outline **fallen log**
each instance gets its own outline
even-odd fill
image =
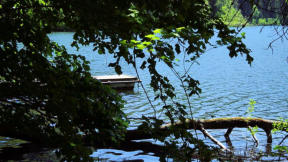
[[[177,127],[185,129],[191,129],[200,130],[204,135],[206,137],[210,138],[214,143],[218,145],[222,148],[228,150],[228,149],[216,139],[205,130],[207,129],[227,129],[227,131],[224,135],[226,139],[229,139],[229,135],[233,130],[233,128],[249,128],[257,126],[259,128],[263,129],[266,133],[267,139],[267,143],[272,143],[272,138],[271,131],[273,128],[273,124],[281,123],[280,121],[261,119],[263,118],[257,118],[235,117],[230,118],[216,118],[204,120],[187,119],[183,122],[178,122],[165,124],[160,127],[157,132],[165,134],[165,132],[169,132],[168,130],[172,127]],[[17,132],[9,127],[5,126],[6,127],[0,127],[0,136],[3,136],[15,138],[22,139],[30,141],[34,143],[43,144],[43,139],[40,134],[38,137],[33,136],[26,132]],[[127,130],[125,138],[125,141],[148,139],[153,138],[153,135],[145,130],[138,129],[134,130]],[[252,137],[256,140],[257,141],[256,137]],[[284,141],[288,136],[283,139]],[[169,133],[166,134],[169,136]]]
[[[167,132],[169,128],[174,127],[181,127],[185,129],[192,129],[199,130],[203,133],[204,132],[204,135],[207,136],[206,132],[208,132],[204,129],[227,129],[227,133],[226,131],[225,136],[227,139],[234,128],[249,128],[257,126],[257,127],[262,129],[265,131],[267,138],[267,143],[272,143],[272,138],[271,131],[273,128],[273,123],[276,123],[280,121],[262,119],[262,118],[233,117],[231,118],[217,118],[204,120],[200,120],[186,119],[185,122],[177,122],[173,124],[171,123],[165,124],[161,126],[159,131],[165,132],[166,131]],[[146,139],[153,138],[152,134],[144,130],[128,130],[126,136],[126,140],[133,140]],[[208,136],[214,143],[225,149],[222,144],[218,141]],[[256,136],[252,138],[256,139]]]

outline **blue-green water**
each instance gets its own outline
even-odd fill
[[[260,34],[261,27],[247,27],[244,31],[246,34],[245,42],[252,51],[252,55],[254,59],[252,66],[248,65],[244,57],[240,56],[232,59],[228,56],[228,52],[224,47],[208,50],[198,61],[199,64],[194,64],[189,72],[194,78],[200,81],[200,85],[202,92],[199,97],[195,96],[191,98],[194,117],[199,118],[223,117],[246,116],[246,112],[249,105],[249,99],[253,99],[257,102],[252,116],[268,119],[279,119],[279,117],[288,118],[288,40],[278,41],[273,44],[273,51],[267,48],[270,42],[276,38],[273,27],[265,27]],[[113,57],[108,54],[104,55],[99,55],[91,50],[94,48],[90,46],[83,47],[78,51],[70,46],[73,37],[73,33],[54,33],[50,35],[52,39],[67,47],[69,52],[84,55],[91,63],[91,71],[92,75],[102,75],[115,74],[114,69],[108,67],[109,62],[113,61]],[[126,103],[124,110],[130,117],[137,118],[143,115],[152,116],[153,111],[143,91],[140,87],[136,86],[133,93],[121,93]],[[260,143],[258,147],[254,146],[253,140],[249,132],[245,129],[235,129],[231,135],[231,140],[236,153],[243,154],[244,150],[253,150],[256,152],[266,152],[266,135],[261,129],[256,135]],[[103,159],[114,160],[126,160],[141,159],[145,161],[156,161],[160,158],[152,155],[154,153],[144,153],[140,150],[136,150],[129,152],[121,150],[103,149],[99,149],[91,156]],[[157,67],[159,71],[168,76],[170,80],[176,88],[178,102],[187,103],[186,98],[179,85],[179,81],[168,67],[161,64]],[[139,71],[141,79],[150,97],[153,98],[154,93],[149,86],[150,77],[148,71]],[[224,134],[226,130],[208,130],[212,135],[225,144]],[[127,74],[136,75],[132,67],[127,65],[123,60],[123,73]],[[273,135],[273,145],[278,144],[282,137],[281,135]],[[183,56],[179,55],[180,60],[178,70],[183,73],[183,64],[182,66]],[[161,105],[161,101],[154,101],[153,105],[160,110]],[[136,122],[132,122],[131,127],[138,124]],[[211,141],[205,139],[206,142],[213,145]],[[188,63],[185,67],[189,67]]]

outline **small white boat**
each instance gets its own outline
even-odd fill
[[[113,89],[126,90],[133,90],[135,83],[141,82],[137,77],[128,75],[108,75],[104,76],[94,76],[92,77],[98,80],[103,84],[111,86]]]

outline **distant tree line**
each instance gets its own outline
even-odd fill
[[[231,26],[254,25],[283,25],[287,24],[288,5],[286,0],[256,0],[252,1],[248,0],[209,0],[209,4],[211,8],[213,17],[220,17],[227,25]],[[62,22],[59,22],[54,25],[53,30],[56,31],[72,31],[72,29]],[[64,15],[61,10],[59,12],[61,16],[60,17],[64,18]]]
[[[245,24],[250,25],[285,25],[287,22],[287,18],[288,6],[286,0],[261,0],[263,1],[256,0],[252,1],[244,0],[210,0],[209,3],[212,8],[213,16],[218,16],[222,18],[226,23],[232,26],[237,26]]]

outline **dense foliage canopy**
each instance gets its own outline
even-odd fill
[[[72,46],[79,49],[79,45],[93,44],[94,50],[100,54],[107,53],[112,54],[117,61],[110,64],[118,74],[122,72],[119,63],[121,59],[137,68],[136,59],[142,58],[141,69],[148,68],[151,75],[151,84],[159,99],[163,101],[163,110],[172,123],[178,120],[184,120],[191,112],[186,110],[190,107],[176,102],[168,104],[167,100],[174,101],[175,95],[174,88],[167,78],[157,71],[156,65],[161,61],[173,70],[176,55],[183,52],[187,56],[185,61],[192,63],[205,52],[208,43],[210,46],[225,45],[229,50],[229,56],[234,57],[240,54],[244,54],[249,65],[253,60],[242,40],[244,36],[229,28],[218,18],[212,15],[211,9],[205,0],[163,0],[151,1],[127,0],[123,1],[103,0],[21,0],[1,0],[0,7],[0,135],[25,139],[59,148],[65,160],[89,159],[90,149],[83,143],[95,146],[107,145],[121,141],[124,137],[128,122],[122,110],[123,102],[117,93],[92,78],[89,72],[89,64],[84,57],[73,54],[68,54],[65,48],[50,40],[48,36],[58,24],[63,24],[75,32]],[[188,99],[191,95],[200,93],[199,82],[194,79],[187,73],[178,76]],[[152,130],[165,121],[156,119],[156,113],[153,120],[146,120],[142,126],[148,130]],[[185,130],[178,132],[173,130],[175,138],[193,136]],[[215,36],[217,40],[215,44],[211,44],[210,39]],[[176,40],[176,44],[168,44],[170,39]],[[191,138],[188,143],[196,143]]]

